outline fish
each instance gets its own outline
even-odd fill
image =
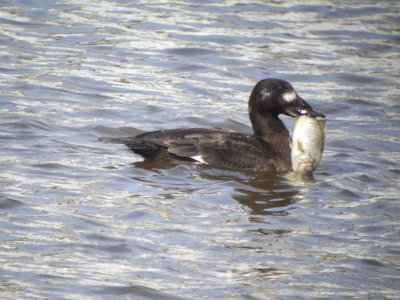
[[[322,117],[312,117],[304,115],[296,116],[291,147],[291,152],[292,168],[295,173],[306,175],[312,175],[314,171],[318,166],[323,154],[326,139],[325,130],[326,118]]]

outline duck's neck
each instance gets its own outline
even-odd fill
[[[257,113],[250,115],[251,121],[255,135],[261,138],[271,144],[275,150],[279,153],[290,163],[291,149],[290,145],[291,141],[290,135],[286,127],[282,121],[276,116],[272,114],[261,115]]]
[[[257,113],[250,115],[250,119],[254,130],[254,134],[264,139],[268,139],[273,136],[289,136],[289,132],[283,122],[276,116],[272,114],[261,115]]]

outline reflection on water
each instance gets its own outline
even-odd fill
[[[228,176],[227,171],[220,172],[212,170],[209,172],[202,172],[201,177],[216,180],[220,180],[231,183],[230,185],[233,189],[231,197],[241,204],[250,208],[252,215],[271,215],[286,214],[287,206],[297,201],[296,200],[295,196],[299,194],[299,191],[293,188],[293,186],[284,181],[284,178],[280,175],[272,173],[249,173],[247,178],[241,178],[244,172],[232,172]],[[243,179],[239,181],[238,179]]]
[[[398,62],[399,22],[397,1],[272,2],[258,1],[209,1],[202,3],[190,1],[99,1],[95,2],[2,1],[0,13],[0,114],[1,171],[0,178],[0,259],[2,267],[1,299],[50,298],[218,299],[325,298],[395,298],[399,292],[399,145]],[[143,161],[122,145],[100,143],[99,136],[127,136],[154,129],[184,127],[221,126],[244,132],[250,132],[246,101],[254,83],[264,77],[282,78],[291,82],[302,97],[328,116],[326,151],[313,179],[309,181],[285,175],[220,170],[200,165],[168,165]],[[282,117],[288,127],[292,129],[292,120]]]

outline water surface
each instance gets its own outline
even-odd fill
[[[0,252],[1,273],[0,294],[2,299],[345,299],[396,299],[400,289],[399,177],[400,173],[399,64],[399,5],[398,1],[230,1],[71,1],[2,1],[0,12],[0,141],[1,145]],[[105,144],[98,141],[100,136],[126,136],[149,130],[181,127],[222,126],[245,132],[251,132],[247,114],[247,100],[253,85],[266,76],[289,80],[301,96],[328,117],[326,150],[313,182],[295,181],[285,175],[223,170],[197,165],[174,166],[145,162],[121,145]],[[285,123],[291,128],[293,121],[283,117]]]

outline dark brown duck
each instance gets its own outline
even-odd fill
[[[113,138],[102,138],[103,141],[125,144],[134,152],[142,156],[146,159],[169,162],[174,164],[191,162],[204,163],[220,168],[226,168],[240,170],[273,171],[285,172],[292,170],[291,157],[291,140],[288,130],[278,116],[282,114],[294,117],[298,115],[305,115],[313,117],[325,117],[320,113],[314,111],[311,106],[300,97],[289,82],[278,79],[263,79],[255,85],[249,99],[249,114],[254,134],[248,134],[216,128],[196,128],[163,130],[148,132],[131,137]]]

